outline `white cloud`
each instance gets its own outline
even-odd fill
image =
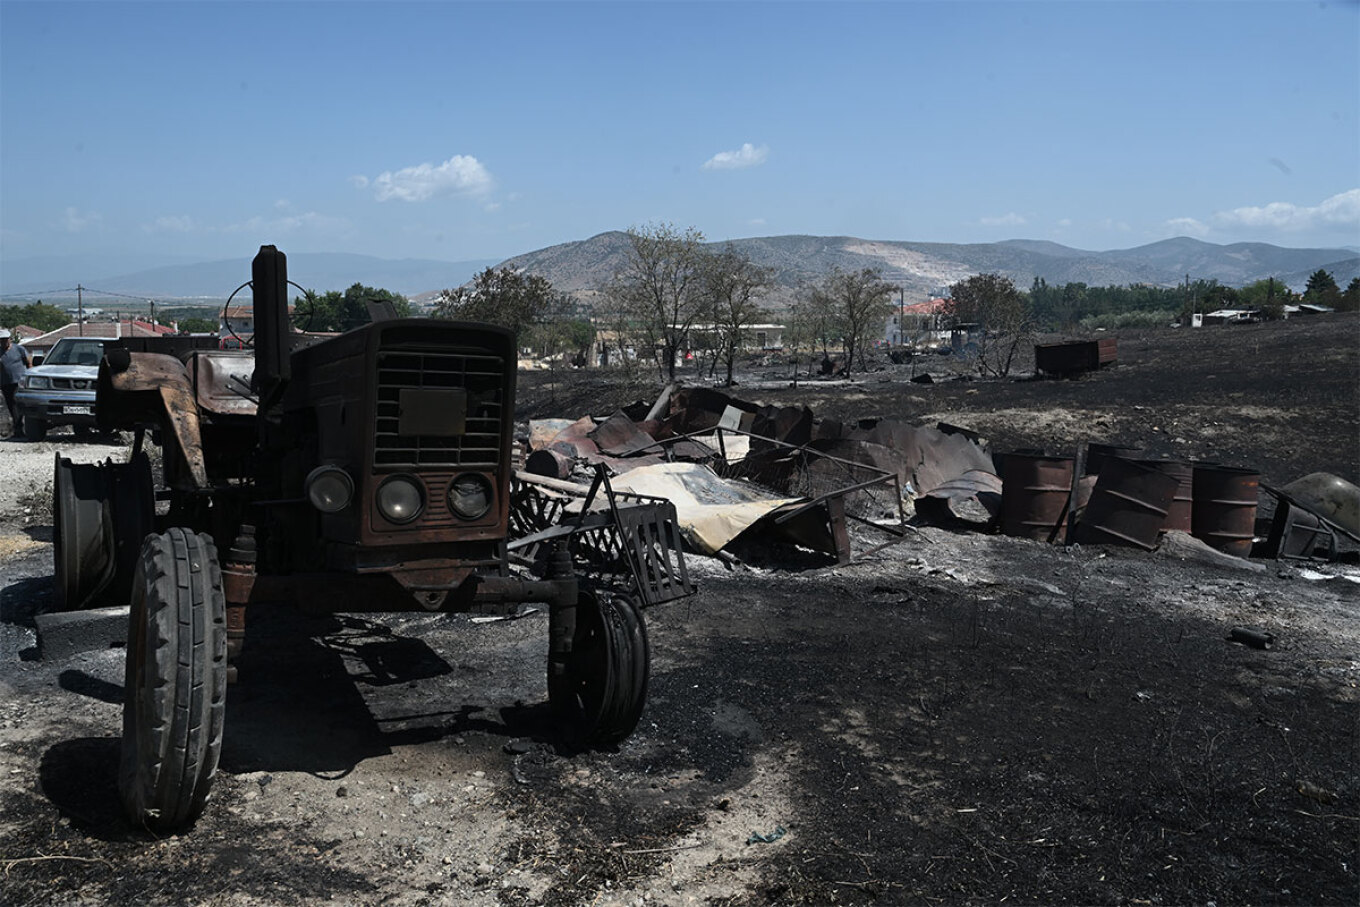
[[[984,217],[980,218],[981,225],[993,227],[1008,226],[1021,226],[1027,223],[1026,219],[1021,215],[1014,212],[1010,212],[1002,216],[996,217]]]
[[[1069,218],[1062,218],[1057,222],[1057,226],[1061,228],[1067,228],[1072,226],[1073,221]]]
[[[740,149],[733,151],[724,151],[716,154],[702,165],[702,169],[713,170],[741,169],[762,164],[768,159],[769,148],[763,145],[758,147],[745,142]]]
[[[269,218],[263,217],[253,217],[244,222],[227,226],[223,232],[278,235],[296,234],[304,232],[319,234],[332,234],[341,232],[350,226],[349,221],[343,218],[332,217],[314,212],[308,212],[300,214]]]
[[[369,181],[367,177],[362,175],[354,175],[349,178],[349,182],[357,188],[362,190],[368,187]]]
[[[422,202],[439,196],[456,195],[477,195],[490,191],[494,182],[489,172],[474,156],[456,155],[441,164],[422,163],[393,172],[386,171],[371,180],[377,201],[396,199],[411,202]],[[351,182],[359,188],[366,188],[370,182],[364,177],[351,177]]]
[[[1177,235],[1182,235],[1200,238],[1207,236],[1210,232],[1210,227],[1197,219],[1189,217],[1180,217],[1167,220],[1164,225],[1171,232]]]
[[[196,226],[192,218],[186,215],[177,216],[162,216],[157,218],[151,223],[143,226],[143,233],[189,233],[194,231]]]
[[[1286,202],[1275,202],[1260,206],[1248,206],[1213,214],[1213,224],[1224,228],[1261,228],[1287,232],[1347,230],[1354,231],[1360,229],[1360,187],[1329,197],[1316,206],[1304,206]]]
[[[96,212],[82,212],[72,206],[66,208],[62,214],[61,225],[68,233],[78,233],[98,224],[102,221],[102,215]]]

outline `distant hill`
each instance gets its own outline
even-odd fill
[[[799,286],[816,280],[836,266],[846,271],[869,267],[880,268],[886,280],[902,286],[908,299],[922,299],[976,273],[995,272],[1009,277],[1024,290],[1039,276],[1051,284],[1080,282],[1095,286],[1140,284],[1174,286],[1188,275],[1193,279],[1211,279],[1236,287],[1274,275],[1300,291],[1309,274],[1321,267],[1330,271],[1343,288],[1355,273],[1356,257],[1348,249],[1289,249],[1262,243],[1218,245],[1182,237],[1130,249],[1097,252],[1075,249],[1048,241],[1016,240],[985,244],[947,244],[794,235],[733,240],[731,245],[760,265],[773,269],[777,286],[766,302],[777,305],[792,301]],[[516,256],[501,264],[540,274],[559,288],[589,297],[626,265],[627,235],[617,231]]]
[[[1172,287],[1188,276],[1239,286],[1274,275],[1297,291],[1318,267],[1330,271],[1342,288],[1360,272],[1360,260],[1351,249],[1290,249],[1262,243],[1219,245],[1182,237],[1129,249],[1098,252],[1076,249],[1049,241],[1020,239],[986,244],[950,244],[796,235],[735,239],[730,245],[775,273],[776,285],[765,304],[779,307],[794,300],[799,287],[820,279],[834,267],[848,271],[875,266],[911,300],[922,300],[975,273],[994,272],[1008,276],[1023,290],[1038,276],[1052,284],[1124,285],[1142,283]],[[441,290],[464,284],[486,267],[502,265],[525,269],[588,301],[627,263],[628,235],[615,231],[518,255],[505,261],[479,260],[453,262],[419,259],[394,260],[342,253],[293,253],[288,257],[289,277],[300,285],[321,292],[342,291],[355,283],[391,290],[416,301],[427,300]],[[76,294],[47,292],[76,286],[162,302],[221,301],[251,276],[248,258],[196,263],[180,262],[124,272],[95,272],[95,266],[115,267],[118,260],[46,258],[4,262],[2,294],[43,293],[46,301],[62,304]],[[87,304],[99,294],[87,294]]]
[[[134,271],[91,274],[74,260],[35,259],[5,263],[4,293],[8,295],[74,287],[78,283],[93,290],[164,300],[223,299],[250,277],[250,258],[205,262],[174,264]],[[302,286],[319,292],[342,291],[356,283],[389,290],[408,296],[455,287],[467,282],[479,271],[496,263],[494,259],[452,262],[420,259],[389,260],[371,256],[337,253],[289,253],[288,258],[288,277]],[[63,299],[74,294],[46,294],[49,301]],[[109,260],[98,260],[99,265],[110,266]]]

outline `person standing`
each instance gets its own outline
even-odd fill
[[[0,329],[0,390],[11,419],[11,437],[20,437],[22,429],[22,419],[15,398],[17,389],[31,363],[28,352],[20,345],[11,343],[11,334],[9,330]]]

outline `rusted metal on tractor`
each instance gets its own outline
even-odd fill
[[[120,792],[132,822],[160,831],[182,829],[201,813],[216,769],[223,696],[248,638],[247,613],[288,600],[318,613],[404,611],[513,613],[528,602],[549,607],[550,704],[574,746],[613,745],[633,731],[644,704],[649,656],[640,603],[656,603],[692,593],[671,512],[653,502],[624,506],[609,493],[609,508],[583,527],[541,538],[532,561],[511,554],[514,393],[517,358],[512,333],[485,324],[388,317],[329,338],[296,333],[289,325],[287,257],[265,245],[252,263],[256,348],[216,350],[178,338],[161,348],[144,342],[111,350],[100,367],[96,408],[102,427],[136,432],[132,462],[91,467],[56,462],[59,587],[66,607],[82,607],[102,597],[131,602]],[[157,492],[141,447],[148,437],[164,448]],[[195,690],[191,698],[160,695],[166,686]],[[584,551],[598,556],[598,563],[581,565],[572,556]],[[573,543],[571,536],[585,534],[596,544]]]

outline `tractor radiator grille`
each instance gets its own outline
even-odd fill
[[[505,412],[504,362],[500,356],[466,351],[386,349],[379,351],[374,464],[383,471],[423,467],[496,467],[500,461],[500,446],[504,421],[513,415]],[[465,432],[454,436],[404,435],[399,433],[401,393],[405,389],[463,389],[466,393]]]

